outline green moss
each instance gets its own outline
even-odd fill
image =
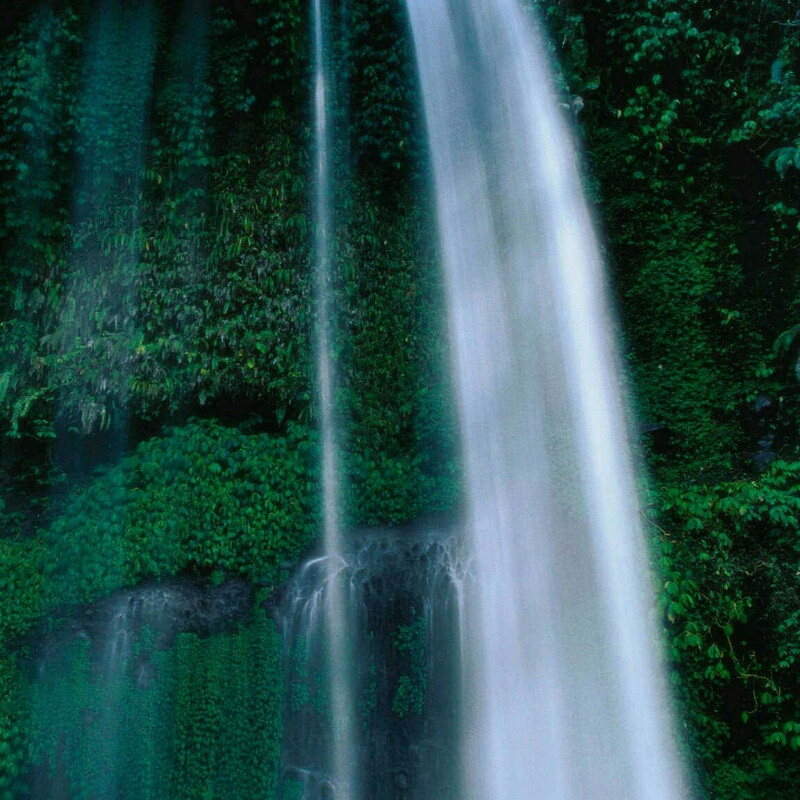
[[[27,749],[27,740],[26,709],[24,687],[17,668],[17,661],[14,655],[1,655],[0,660],[0,800],[14,800],[20,787]]]
[[[75,797],[97,800],[239,800],[244,797],[274,798],[276,792],[280,751],[282,686],[280,637],[263,609],[257,607],[249,624],[238,632],[204,638],[182,633],[168,650],[155,650],[143,635],[129,659],[100,671],[93,667],[98,657],[82,639],[62,650],[35,687],[32,729],[32,760],[43,768],[46,781],[59,770],[65,773]]]
[[[41,565],[42,549],[38,541],[21,539],[0,539],[0,652],[28,631],[37,621],[41,613],[42,595]]]
[[[398,677],[391,702],[392,711],[401,719],[411,714],[419,716],[423,713],[427,682],[427,637],[428,633],[425,618],[413,612],[411,621],[407,624],[398,626],[392,638],[392,644],[405,663],[406,671]]]

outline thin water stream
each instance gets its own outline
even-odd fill
[[[460,800],[459,769],[460,709],[460,632],[465,575],[460,536],[455,530],[426,528],[415,531],[401,530],[372,531],[350,536],[340,572],[332,578],[327,555],[311,559],[302,566],[288,587],[282,606],[281,624],[284,647],[284,736],[281,775],[281,796],[315,800],[362,797],[372,800]],[[344,792],[330,766],[335,765],[335,728],[324,678],[327,671],[326,641],[328,593],[346,586],[345,609],[350,629],[357,632],[350,685],[361,735],[350,758],[359,764],[359,783]]]
[[[323,540],[326,557],[323,562],[329,587],[324,596],[324,616],[327,628],[326,672],[329,676],[330,700],[334,725],[329,766],[330,778],[345,796],[353,795],[357,781],[357,748],[354,695],[352,690],[351,633],[348,623],[346,587],[338,575],[344,567],[341,525],[339,444],[335,408],[335,378],[333,352],[333,333],[335,325],[332,285],[333,224],[332,209],[330,84],[328,46],[325,34],[326,21],[321,0],[313,0],[313,90],[315,165],[314,186],[314,292],[316,316],[315,333],[317,399],[321,445],[322,469]]]

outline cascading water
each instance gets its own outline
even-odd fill
[[[332,349],[333,314],[332,307],[332,234],[330,153],[331,149],[327,52],[322,1],[313,0],[313,97],[315,158],[314,195],[314,288],[316,315],[315,335],[317,394],[319,412],[322,465],[323,538],[326,556],[322,563],[327,573],[328,589],[324,594],[325,606],[327,662],[323,667],[328,675],[333,725],[331,754],[326,766],[330,779],[344,797],[356,793],[356,737],[350,649],[351,635],[346,607],[346,588],[339,574],[343,568],[339,488],[338,440],[334,404],[335,380]]]
[[[304,563],[287,590],[281,615],[284,647],[284,731],[281,796],[315,800],[362,797],[371,800],[393,800],[401,796],[410,800],[456,800],[460,797],[458,773],[460,691],[456,677],[460,672],[460,634],[464,571],[460,556],[460,536],[429,529],[420,532],[380,531],[353,536],[339,573],[332,577],[324,556]],[[348,795],[340,792],[329,767],[335,757],[325,675],[328,594],[342,584],[347,587],[344,606],[349,629],[358,632],[354,653],[351,685],[360,729],[365,730],[350,758],[359,763],[359,783]]]
[[[76,608],[43,633],[35,662],[36,680],[32,693],[32,728],[37,767],[31,772],[28,796],[36,800],[71,800],[76,797],[90,797],[94,800],[117,800],[122,797],[167,797],[177,789],[170,779],[175,753],[175,735],[186,722],[185,710],[180,709],[180,680],[192,666],[199,670],[201,663],[181,662],[181,655],[191,651],[176,644],[184,634],[194,634],[198,641],[238,630],[251,615],[254,598],[253,587],[242,581],[230,581],[214,587],[175,580],[122,591],[92,605]],[[253,657],[254,674],[261,681],[269,668]],[[204,693],[214,689],[203,685]]]
[[[465,641],[465,796],[485,800],[674,800],[686,796],[647,620],[646,564],[598,251],[568,132],[552,90],[543,47],[515,0],[408,0],[431,150],[457,382],[475,582],[467,604]]]

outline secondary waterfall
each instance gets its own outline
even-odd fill
[[[314,165],[314,294],[316,315],[315,336],[317,389],[322,463],[323,538],[326,557],[322,562],[328,574],[328,591],[324,594],[327,650],[324,671],[328,676],[333,722],[332,751],[329,768],[333,782],[346,797],[356,784],[356,738],[352,684],[351,641],[346,604],[346,588],[339,574],[343,569],[339,480],[338,441],[334,404],[335,386],[332,337],[335,317],[332,292],[332,229],[330,152],[331,148],[328,55],[322,1],[313,0],[312,17],[313,51],[313,100],[315,156]]]
[[[242,625],[251,620],[255,598],[253,587],[243,581],[229,581],[216,586],[175,579],[120,591],[93,604],[71,608],[42,631],[34,656],[35,680],[32,690],[31,729],[33,733],[34,763],[25,797],[34,800],[71,800],[81,797],[103,800],[181,797],[180,762],[184,731],[202,719],[203,709],[196,696],[215,697],[221,684],[214,686],[215,657],[236,651],[238,674],[224,678],[224,684],[258,685],[268,680],[270,666],[259,643],[258,625],[242,637]],[[254,702],[254,717],[263,716],[270,709],[255,697],[240,698],[229,731],[247,724],[247,707]],[[239,767],[232,758],[215,770],[210,783],[217,790],[238,781]],[[251,748],[257,733],[247,729],[243,734]],[[193,679],[198,695],[192,696]]]
[[[284,646],[284,732],[280,797],[316,800],[367,798],[371,800],[460,800],[459,779],[460,633],[464,579],[460,537],[447,530],[426,528],[418,531],[373,531],[352,536],[339,573],[332,577],[324,556],[305,562],[288,588],[282,605],[281,624]],[[344,608],[349,629],[358,632],[351,682],[359,729],[364,731],[349,759],[357,761],[359,782],[345,793],[337,783],[335,727],[323,677],[327,670],[326,636],[329,593],[346,585]]]
[[[469,547],[474,553],[476,591],[467,603],[465,642],[465,796],[482,800],[673,800],[686,796],[647,618],[646,563],[599,254],[567,129],[554,95],[543,45],[516,0],[407,0],[421,81],[433,169],[457,383],[468,502]]]

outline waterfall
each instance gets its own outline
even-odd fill
[[[332,271],[331,151],[328,52],[321,0],[313,0],[313,99],[315,156],[314,195],[314,290],[316,314],[315,332],[317,399],[319,413],[322,465],[323,540],[326,556],[322,562],[327,574],[328,590],[324,593],[327,654],[326,672],[329,677],[330,704],[334,729],[332,733],[332,751],[328,765],[329,779],[345,797],[357,797],[356,755],[357,751],[351,657],[351,632],[348,627],[346,587],[340,574],[343,566],[337,430],[334,405],[335,380],[332,347],[333,320]]]
[[[32,688],[31,728],[33,734],[34,764],[25,796],[37,800],[70,800],[76,797],[90,797],[94,800],[177,796],[182,775],[175,769],[176,743],[187,746],[183,735],[193,707],[181,693],[188,690],[194,676],[200,693],[213,696],[219,687],[209,686],[202,659],[192,658],[205,650],[210,661],[215,654],[211,640],[230,641],[252,614],[254,591],[245,581],[229,581],[219,585],[199,585],[177,579],[121,591],[91,605],[69,609],[66,615],[54,618],[35,650],[35,682]],[[252,648],[251,675],[263,681],[270,670],[253,640],[241,640]],[[234,779],[235,765],[226,763],[217,773],[220,784]],[[241,676],[226,676],[226,686],[241,680]],[[246,674],[249,667],[240,660],[237,667]]]
[[[350,536],[338,578],[332,579],[324,557],[311,559],[302,566],[287,589],[280,614],[284,650],[284,733],[280,797],[307,800],[354,799],[393,800],[401,796],[411,800],[460,800],[458,768],[460,720],[459,651],[464,575],[460,538],[451,531],[427,528],[416,531],[372,531]],[[335,757],[326,684],[319,679],[326,671],[327,594],[339,583],[347,586],[345,610],[349,630],[357,631],[351,684],[359,727],[365,731],[351,757],[358,762],[359,784],[348,794],[340,792],[329,767]]]
[[[420,76],[433,169],[459,407],[467,495],[469,542],[475,565],[474,591],[468,593],[465,636],[465,796],[482,800],[675,800],[686,794],[647,613],[649,601],[645,554],[599,253],[566,124],[554,96],[544,46],[516,0],[407,0]]]

